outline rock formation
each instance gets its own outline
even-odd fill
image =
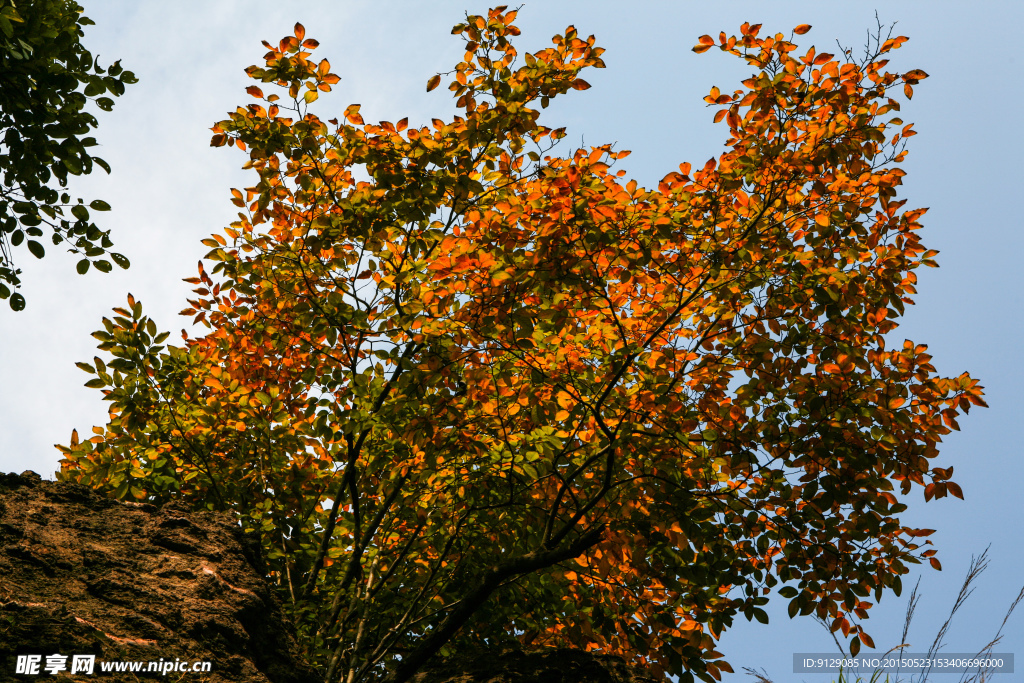
[[[0,474],[0,681],[59,680],[142,681],[179,679],[193,683],[315,683],[321,679],[302,659],[277,600],[263,578],[258,541],[247,538],[229,516],[210,512],[191,513],[174,505],[155,506],[112,501],[78,485],[42,481],[38,475],[28,472],[21,475]],[[102,673],[102,662],[143,662],[141,672]],[[95,655],[93,675],[71,674],[75,655]],[[209,661],[209,672],[187,672],[181,667]],[[160,668],[172,667],[166,675],[147,671],[148,662],[157,662]],[[53,660],[58,677],[44,669],[51,654],[67,658]],[[19,654],[23,670],[33,666],[37,675],[17,671]]]

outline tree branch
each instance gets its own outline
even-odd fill
[[[506,580],[516,576],[533,572],[576,557],[601,541],[605,528],[604,523],[579,537],[575,542],[564,548],[543,551],[536,551],[512,558],[487,570],[478,584],[464,596],[460,602],[438,627],[411,653],[402,659],[397,669],[385,679],[383,683],[405,683],[447,642],[451,639],[488,597]]]

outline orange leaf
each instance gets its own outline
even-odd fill
[[[294,52],[298,50],[299,46],[299,42],[296,38],[289,36],[282,39],[279,44],[279,50],[282,52]]]
[[[793,32],[799,35],[805,34],[813,27],[808,24],[801,24],[794,28]]]
[[[426,89],[428,93],[429,92],[436,88],[440,82],[440,75],[438,74],[429,79],[427,85]]]
[[[362,125],[364,122],[359,112],[361,105],[357,104],[353,104],[348,106],[344,113],[345,119],[355,125]]]
[[[305,36],[305,31],[304,26],[300,23],[296,23],[294,27],[294,34],[298,41],[302,41]]]

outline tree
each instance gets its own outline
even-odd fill
[[[52,245],[66,244],[70,252],[82,255],[76,270],[83,275],[91,266],[108,273],[113,266],[104,258],[112,244],[108,231],[101,231],[91,220],[89,211],[108,211],[110,206],[98,198],[85,205],[82,198],[72,205],[70,195],[64,191],[69,177],[91,173],[95,165],[111,172],[107,163],[87,150],[98,143],[88,133],[98,125],[95,117],[85,109],[90,100],[102,111],[110,111],[115,101],[103,94],[122,96],[125,85],[138,82],[131,72],[123,70],[118,61],[105,70],[80,41],[84,26],[94,23],[82,15],[83,7],[68,0],[0,0],[0,171],[4,175],[0,184],[0,299],[7,299],[15,312],[25,307],[25,298],[19,291],[21,270],[15,266],[13,249],[23,244],[35,258],[44,258],[46,248],[36,239],[44,235],[42,224],[52,229]],[[128,258],[110,251],[110,258],[122,268],[128,268]]]
[[[603,66],[600,49],[570,26],[546,49],[518,56],[513,12],[500,7],[455,26],[467,46],[450,86],[463,115],[414,128],[405,120],[368,124],[351,104],[342,123],[319,119],[308,107],[338,80],[300,25],[251,68],[253,102],[214,126],[213,145],[245,149],[258,180],[232,199],[243,211],[225,233],[208,239],[210,272],[201,264],[188,314],[210,331],[172,347],[133,297],[95,335],[114,360],[80,364],[110,403],[110,421],[86,441],[73,434],[58,476],[139,500],[185,499],[196,506],[233,511],[262,537],[272,576],[292,610],[310,653],[331,680],[404,682],[431,656],[507,644],[568,645],[618,654],[686,680],[713,680],[728,670],[713,642],[738,614],[764,622],[771,589],[789,599],[789,615],[815,613],[850,640],[851,653],[872,641],[859,622],[888,588],[899,594],[908,563],[937,562],[926,531],[901,525],[894,483],[904,494],[921,484],[926,499],[962,494],[949,468],[931,467],[939,442],[983,392],[972,377],[938,378],[923,344],[886,345],[914,291],[916,267],[936,264],[917,236],[923,210],[904,211],[895,198],[911,127],[892,115],[900,106],[890,91],[902,84],[908,97],[925,72],[888,73],[881,58],[907,39],[880,36],[861,62],[797,47],[781,34],[762,38],[749,23],[717,45],[757,69],[732,95],[713,88],[706,99],[729,128],[728,151],[697,169],[686,163],[648,190],[612,168],[629,153],[604,145],[557,156],[551,151],[565,131],[540,125],[537,105],[587,85],[579,73]],[[264,95],[264,83],[288,93]],[[704,35],[695,52],[715,45]]]

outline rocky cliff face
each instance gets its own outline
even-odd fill
[[[170,680],[211,683],[315,683],[321,679],[302,660],[279,605],[262,576],[258,543],[246,538],[229,516],[212,513],[192,513],[169,504],[161,508],[108,500],[78,485],[42,481],[38,475],[28,472],[21,475],[0,474],[0,681],[59,680],[141,681]],[[104,662],[142,662],[141,671],[102,672]],[[80,660],[74,676],[75,655],[94,655],[93,675],[84,674],[89,660]],[[209,662],[209,671],[186,671],[196,663]],[[147,671],[149,662],[158,662],[159,672]],[[56,677],[45,668],[52,662]]]

